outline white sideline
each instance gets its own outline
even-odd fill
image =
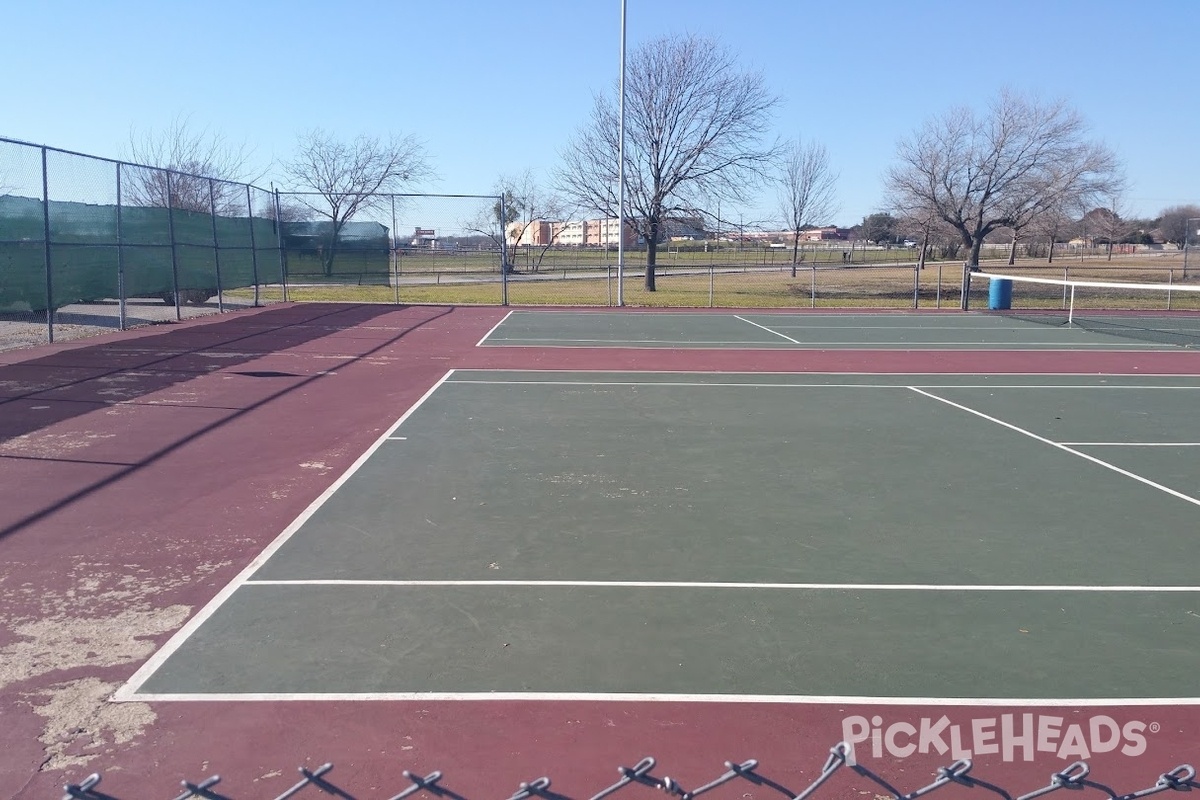
[[[484,335],[475,345],[477,347],[483,346],[483,343],[515,312],[511,310],[491,328]]]
[[[228,584],[218,593],[139,668],[112,696],[112,701],[125,701],[145,698],[136,695],[137,691],[195,631],[249,579],[251,575],[270,559],[275,553],[393,434],[452,374],[451,369],[425,393],[391,426],[332,484],[320,495]]]
[[[1076,456],[1165,493],[1200,507],[1200,499],[1191,496],[1175,490],[1095,457],[1074,449],[1064,444],[1056,442],[1014,425],[976,410],[925,391],[914,386],[909,386],[912,391],[974,415]]]
[[[790,590],[993,592],[1103,592],[1126,593],[1200,593],[1200,586],[1182,585],[1073,585],[941,584],[792,583],[651,581],[545,580],[429,580],[345,579],[282,579],[278,580],[246,580],[243,585],[257,586],[436,587],[537,587],[713,589]]]
[[[800,344],[799,341],[786,335],[758,323],[757,323],[738,315],[734,315],[734,318],[744,322],[746,322],[774,335],[779,336],[788,341],[796,344]]]
[[[1006,698],[786,695],[755,695],[713,694],[545,692],[373,692],[339,693],[176,693],[146,694],[113,699],[142,702],[269,702],[304,701],[376,702],[415,701],[421,702],[448,701],[492,702],[497,701],[691,703],[851,705],[993,707],[997,706],[1040,707],[1200,706],[1200,698]]]

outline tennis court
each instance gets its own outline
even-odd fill
[[[1184,556],[1200,524],[1195,458],[1200,452],[1199,379],[1127,377],[871,376],[454,371],[391,429],[245,573],[138,675],[122,696],[128,699],[371,697],[378,699],[504,697],[529,699],[746,698],[797,701],[922,702],[934,697],[995,702],[1200,702],[1200,652],[1179,646],[1178,635],[1198,625],[1195,566]],[[1111,657],[1115,642],[1137,660]]]
[[[515,310],[479,343],[484,346],[511,347],[581,347],[809,350],[813,349],[938,350],[1160,350],[1180,347],[1177,337],[1150,339],[1128,336],[1130,332],[1152,330],[1154,325],[1178,333],[1200,333],[1200,316],[1189,314],[1170,317],[1106,317],[1108,325],[1090,328],[1081,323],[1070,325],[1064,315],[1044,311],[1036,315],[888,312],[876,313],[834,313],[622,312]]]
[[[223,797],[293,796],[294,763],[305,764],[304,786],[340,796],[605,797],[619,763],[629,791],[724,785],[746,800],[782,796],[828,780],[815,798],[904,793],[974,759],[939,796],[1002,784],[1016,797],[1084,759],[1114,786],[1139,789],[1192,756],[1200,742],[1200,590],[1191,549],[1200,524],[1200,365],[1193,350],[986,313],[629,312],[289,304],[38,350],[0,364],[4,432],[0,587],[12,620],[0,651],[26,678],[12,683],[0,776],[44,788],[69,782],[79,798],[173,795],[180,783],[221,772]],[[856,733],[867,771],[834,776],[828,748]],[[897,755],[883,745],[905,727],[920,731],[921,750]],[[78,788],[92,771],[104,772],[103,795]],[[410,776],[445,774],[444,790]]]

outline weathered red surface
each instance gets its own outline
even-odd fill
[[[358,797],[388,797],[406,786],[400,770],[445,772],[444,787],[468,797],[508,797],[522,782],[549,774],[554,792],[587,798],[619,778],[616,768],[653,754],[660,762],[653,772],[694,788],[724,773],[724,760],[760,759],[759,774],[797,793],[817,777],[847,715],[882,716],[885,724],[943,715],[969,729],[972,719],[1043,710],[812,705],[551,702],[356,702],[91,704],[127,679],[153,649],[232,578],[450,368],[661,370],[1188,374],[1200,373],[1200,354],[1139,352],[750,351],[475,348],[475,343],[507,313],[506,309],[286,305],[3,355],[0,371],[0,655],[0,795],[26,798],[59,796],[63,784],[102,770],[104,791],[118,798],[175,796],[182,778],[197,781],[217,772],[231,797],[273,797],[297,780],[296,766],[335,762],[330,781]],[[1163,772],[1200,753],[1200,708],[1191,706],[1045,710],[1073,721],[1099,714],[1157,725],[1140,757],[1107,752],[1090,758],[1094,778],[1120,793],[1146,788]],[[973,774],[1018,794],[1038,788],[1071,759],[1039,752],[1033,764],[979,756]],[[926,785],[951,756],[861,758],[903,791]],[[870,797],[883,790],[844,768],[815,797]],[[775,789],[740,779],[719,791],[723,797],[779,797]],[[79,695],[78,708],[53,707],[52,699]],[[115,709],[136,719],[104,717]]]

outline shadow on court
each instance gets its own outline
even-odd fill
[[[0,367],[0,457],[22,477],[21,470],[39,462],[57,462],[101,469],[104,475],[0,528],[0,538],[18,531],[62,507],[150,465],[181,446],[311,384],[332,370],[367,358],[454,309],[431,309],[419,319],[392,322],[386,336],[358,337],[352,331],[401,310],[393,306],[311,305],[271,308],[240,319],[223,318],[220,325],[190,325],[157,335],[137,335],[63,350],[26,361],[16,361]],[[188,383],[219,375],[241,379],[219,392],[188,390]],[[112,440],[107,448],[88,448],[88,458],[75,457],[85,442]],[[275,362],[271,358],[291,349],[310,357]],[[69,430],[75,420],[87,415],[86,429]],[[286,364],[286,369],[259,368],[265,365]],[[205,405],[196,404],[197,395],[205,397]],[[65,425],[64,431],[45,432]]]

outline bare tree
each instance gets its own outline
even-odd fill
[[[767,168],[779,150],[776,146],[760,146],[778,99],[769,94],[760,74],[739,71],[728,50],[711,39],[689,35],[665,37],[645,43],[631,55],[626,68],[626,108],[625,174],[629,221],[647,242],[646,290],[654,291],[657,245],[666,219],[673,215],[697,217],[705,205],[725,200],[733,204],[745,202],[750,189],[767,178]],[[564,194],[605,216],[618,216],[618,105],[615,91],[612,96],[596,96],[590,122],[578,131],[564,157],[559,182]]]
[[[1093,210],[1086,215],[1088,230],[1094,230],[1096,237],[1103,240],[1106,248],[1107,260],[1111,261],[1114,243],[1119,242],[1131,232],[1131,228],[1125,217],[1123,199],[1119,191],[1112,191],[1106,199],[1107,205]]]
[[[468,226],[468,230],[488,236],[499,248],[502,238],[512,245],[506,270],[515,270],[516,249],[524,244],[534,256],[531,262],[533,271],[538,271],[548,249],[555,243],[563,229],[561,225],[552,224],[565,220],[570,214],[567,203],[557,195],[543,189],[532,171],[527,169],[520,175],[501,175],[493,190],[498,199],[488,208],[481,210],[480,217]],[[540,235],[534,235],[536,228],[544,225],[549,228]]]
[[[896,220],[895,232],[917,241],[920,249],[918,255],[918,269],[924,269],[927,256],[937,244],[958,239],[957,232],[943,221],[930,209],[914,209]]]
[[[423,147],[413,136],[392,137],[385,141],[362,134],[350,142],[342,141],[318,128],[300,135],[294,158],[283,167],[286,174],[294,183],[297,190],[313,192],[321,198],[320,202],[309,203],[302,195],[296,198],[330,223],[325,246],[321,249],[324,275],[331,275],[340,235],[347,224],[359,211],[377,206],[390,193],[397,193],[417,182],[433,176]]]
[[[1196,220],[1200,218],[1200,205],[1181,205],[1166,208],[1161,212],[1158,225],[1163,237],[1166,242],[1183,246],[1185,239],[1194,245],[1200,238],[1197,233],[1200,225]],[[1190,218],[1192,220],[1190,232],[1187,222]]]
[[[173,208],[201,213],[234,214],[246,213],[245,184],[258,180],[263,174],[250,174],[248,167],[250,153],[245,146],[232,146],[221,134],[191,127],[189,119],[176,117],[165,131],[130,132],[130,159],[137,164],[159,168],[151,170],[133,169],[127,171],[123,190],[124,200],[131,205]]]
[[[1086,139],[1087,128],[1081,117],[1062,102],[1042,103],[1005,91],[992,103],[989,114],[982,117],[963,107],[927,122],[918,132],[898,144],[898,163],[887,172],[886,181],[894,208],[929,208],[954,229],[969,250],[969,267],[978,269],[980,248],[988,234],[1000,228],[1023,229],[1033,220],[1053,209],[1080,208],[1122,185],[1117,158],[1106,146]]]
[[[262,218],[279,221],[284,223],[310,221],[314,213],[310,207],[293,199],[289,196],[280,196],[276,204],[276,198],[273,194],[267,196],[258,213]]]
[[[801,232],[804,227],[827,223],[838,210],[835,195],[836,182],[839,176],[831,168],[828,153],[824,146],[815,142],[804,143],[802,139],[798,138],[787,145],[779,173],[779,202],[786,228],[792,232],[792,277],[796,277]]]

